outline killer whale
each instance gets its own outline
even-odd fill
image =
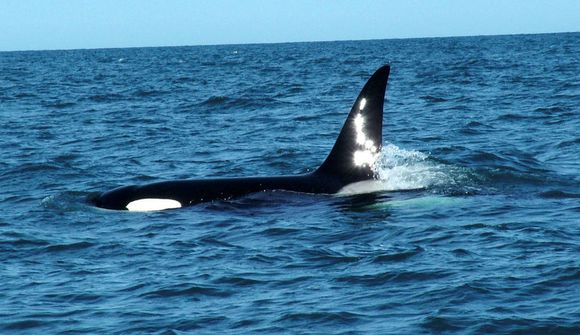
[[[252,193],[270,190],[281,190],[308,193],[335,194],[347,185],[375,178],[372,167],[378,156],[382,143],[382,130],[384,98],[390,70],[390,65],[384,65],[375,71],[365,84],[354,103],[334,145],[326,159],[314,172],[300,175],[228,178],[165,181],[143,185],[124,186],[98,195],[93,201],[96,206],[104,209],[140,211],[169,209],[184,207],[208,201],[229,199]]]

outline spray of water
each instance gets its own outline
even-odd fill
[[[347,195],[352,194],[386,191],[398,191],[428,189],[448,189],[456,186],[459,181],[461,173],[457,169],[447,165],[438,163],[429,159],[429,155],[418,151],[410,150],[404,150],[393,144],[386,144],[381,150],[380,155],[374,164],[373,168],[379,180],[367,181],[348,185],[338,193]]]
[[[390,191],[422,189],[449,184],[452,180],[449,167],[434,162],[430,160],[427,154],[412,150],[408,151],[400,148],[392,144],[388,144],[382,148],[380,156],[375,165],[374,169],[385,191]]]

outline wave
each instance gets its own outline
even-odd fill
[[[210,97],[198,105],[215,106],[225,104],[229,99],[227,96],[212,96]]]
[[[73,251],[85,249],[95,246],[95,244],[90,242],[80,242],[65,244],[61,244],[51,245],[47,247],[46,248],[46,252],[58,252]]]
[[[373,274],[360,274],[340,276],[336,278],[336,282],[346,282],[353,285],[370,286],[385,285],[386,283],[403,282],[409,282],[431,280],[446,278],[452,275],[451,272],[443,270],[431,271],[409,271],[405,270],[401,271],[393,270],[395,271],[389,271]]]
[[[141,296],[147,298],[160,298],[183,297],[196,297],[200,296],[221,297],[229,297],[234,293],[232,292],[221,289],[206,286],[198,285],[191,285],[187,283],[183,283],[168,287],[161,288],[151,291],[142,294]]]
[[[471,152],[464,157],[457,160],[461,165],[445,163],[425,153],[414,150],[405,150],[393,144],[388,144],[383,147],[374,167],[377,180],[365,181],[348,185],[340,191],[338,195],[351,195],[380,192],[423,191],[433,194],[447,196],[458,196],[494,193],[502,189],[517,187],[536,187],[544,184],[549,181],[556,189],[540,192],[539,196],[545,198],[577,198],[577,192],[569,192],[570,183],[561,177],[553,174],[544,167],[542,163],[532,156],[525,152],[516,151],[505,153],[494,153],[482,151]]]
[[[249,97],[240,97],[234,98],[227,96],[223,96],[220,95],[216,96],[211,96],[198,104],[198,106],[201,106],[214,108],[218,107],[223,108],[238,108],[246,110],[251,110],[256,109],[277,107],[279,106],[286,105],[287,103],[277,99],[268,97],[257,98]]]
[[[137,97],[138,98],[152,97],[164,95],[170,93],[169,91],[150,89],[137,89],[134,93],[133,91],[133,96]]]
[[[475,174],[468,169],[438,162],[427,154],[413,150],[405,150],[393,144],[387,144],[382,149],[379,157],[373,168],[378,180],[365,181],[348,185],[339,191],[339,195],[350,195],[379,192],[405,191],[426,190],[446,195],[468,195],[474,193],[477,187],[473,180]]]
[[[538,195],[543,198],[552,199],[567,199],[580,198],[580,193],[572,193],[559,190],[552,190],[548,191],[542,192]]]
[[[397,145],[389,144],[382,148],[380,157],[375,167],[375,170],[385,190],[395,191],[396,190],[403,190],[424,189],[434,185],[441,184],[449,181],[449,179],[444,166],[432,162],[428,160],[429,156],[418,151],[401,149]]]
[[[42,106],[47,108],[62,109],[70,108],[75,106],[78,104],[76,103],[77,102],[57,100],[59,101],[48,102],[44,102],[43,101]]]
[[[432,103],[437,103],[446,102],[447,100],[447,99],[440,97],[428,95],[426,96],[421,96],[420,98],[427,102]]]
[[[100,103],[105,103],[121,101],[126,99],[126,96],[121,94],[115,93],[105,93],[101,94],[95,94],[87,97],[86,99],[93,102]]]
[[[94,208],[91,204],[91,199],[95,197],[99,193],[95,193],[72,191],[67,191],[56,194],[50,195],[41,200],[41,207],[63,213],[79,211],[83,212],[89,209]]]
[[[304,323],[310,324],[311,323],[321,324],[338,322],[341,324],[349,324],[358,322],[364,316],[358,314],[342,311],[329,312],[323,311],[325,312],[295,312],[287,313],[281,316],[277,321],[281,322]]]

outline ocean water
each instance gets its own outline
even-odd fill
[[[19,52],[0,52],[0,334],[7,334],[452,334],[579,334],[580,322],[580,33],[561,34],[252,45]],[[119,186],[182,178],[291,174],[312,171],[325,159],[360,88],[378,66],[392,64],[383,124],[384,144],[377,169],[381,186],[371,194],[313,195],[269,191],[227,201],[207,203],[179,210],[144,213],[115,212],[95,208],[86,201],[92,195]]]

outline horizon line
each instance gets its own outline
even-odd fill
[[[431,39],[459,38],[482,37],[520,36],[518,35],[538,35],[561,34],[571,34],[580,33],[580,31],[561,31],[557,32],[536,32],[514,33],[490,34],[462,35],[434,36],[410,37],[367,38],[357,39],[314,40],[300,41],[268,42],[222,43],[194,44],[174,45],[142,46],[110,47],[66,48],[44,49],[27,49],[5,50],[0,50],[0,53],[32,52],[55,51],[71,51],[94,50],[105,50],[151,48],[170,48],[193,47],[237,46],[254,45],[296,44],[317,43],[351,42],[360,41],[406,40]]]

